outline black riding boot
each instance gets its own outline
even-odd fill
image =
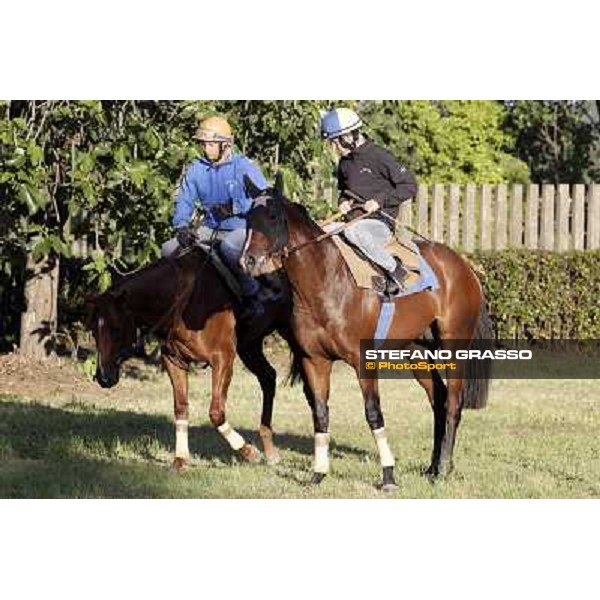
[[[405,288],[405,281],[408,273],[404,267],[401,263],[398,258],[395,257],[396,264],[396,268],[393,272],[388,274],[388,279],[386,293],[390,295],[396,295],[400,290]]]
[[[253,296],[243,296],[243,304],[239,316],[241,320],[245,320],[262,315],[264,312],[264,308],[262,303],[254,294]]]

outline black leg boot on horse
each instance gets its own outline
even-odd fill
[[[376,444],[379,454],[383,476],[381,490],[387,493],[393,492],[398,489],[394,476],[394,469],[395,461],[387,440],[384,425],[384,420],[380,405],[377,379],[360,379],[360,373],[357,373],[363,395],[365,407],[365,416]]]

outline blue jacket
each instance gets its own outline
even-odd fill
[[[213,229],[231,230],[245,228],[246,224],[244,219],[237,217],[227,217],[222,214],[223,207],[229,208],[231,214],[246,214],[251,207],[252,201],[245,190],[244,175],[248,176],[259,189],[266,189],[268,185],[259,168],[244,155],[234,155],[224,163],[216,165],[203,158],[196,159],[187,169],[176,198],[176,205],[173,224],[176,229],[189,224],[197,202],[206,212],[205,225]]]

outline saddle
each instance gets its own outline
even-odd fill
[[[396,296],[400,296],[421,291],[427,287],[434,287],[430,281],[431,270],[425,262],[413,240],[404,235],[399,239],[392,237],[385,248],[391,255],[398,259],[407,271],[404,287]],[[342,235],[336,235],[332,237],[340,251],[358,287],[370,289],[379,293],[376,281],[383,276],[388,277],[387,273],[378,266],[369,261],[361,251],[346,241]]]

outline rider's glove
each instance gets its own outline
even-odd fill
[[[190,228],[186,226],[178,229],[176,233],[176,238],[178,242],[183,248],[187,248],[192,246],[196,243],[196,238],[194,232]]]

